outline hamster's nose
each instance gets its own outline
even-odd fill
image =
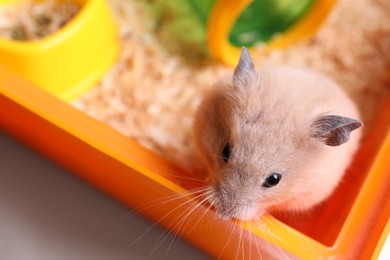
[[[220,199],[215,205],[217,216],[225,220],[235,219],[244,220],[244,221],[249,220],[255,217],[256,215],[257,209],[256,204],[252,201],[251,200],[245,201],[238,201],[234,200],[234,201]]]
[[[225,220],[228,220],[234,218],[235,211],[235,207],[231,201],[227,200],[222,196],[218,194],[215,194],[218,196],[216,196],[213,204],[215,207],[215,209],[217,216]]]
[[[235,218],[241,219],[241,213],[242,209],[239,203],[235,201],[231,201],[230,199],[220,199],[216,206],[216,212],[219,217],[225,220],[229,220]]]
[[[214,192],[212,199],[212,203],[215,207],[216,213],[219,217],[225,220],[235,219],[246,220],[251,219],[254,215],[256,208],[254,201],[250,198],[243,196],[236,192],[232,192],[231,189],[227,189],[226,187],[221,187],[220,183],[215,183],[213,188]]]
[[[231,209],[226,209],[221,207],[217,207],[216,212],[218,216],[219,217],[225,220],[229,220],[234,218],[235,217],[233,213],[233,210]]]

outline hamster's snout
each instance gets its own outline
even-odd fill
[[[246,220],[254,219],[257,215],[257,204],[253,199],[249,198],[242,198],[235,193],[230,191],[222,190],[217,185],[216,189],[214,186],[213,190],[215,191],[212,199],[212,203],[216,210],[217,215],[221,218],[227,220],[233,219]]]

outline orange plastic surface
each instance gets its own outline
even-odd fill
[[[262,217],[263,223],[262,228],[246,223],[235,223],[218,219],[213,211],[202,205],[196,208],[188,190],[202,185],[190,181],[191,176],[160,157],[102,123],[90,117],[62,101],[22,80],[0,66],[0,128],[30,145],[99,188],[128,205],[137,209],[146,216],[173,231],[211,255],[223,259],[233,259],[237,257],[241,259],[285,259],[285,257],[308,259],[324,259],[330,257],[337,259],[367,259],[374,254],[385,229],[390,213],[390,102],[386,105],[376,119],[375,128],[364,137],[362,148],[357,155],[353,166],[347,174],[345,180],[332,197],[323,205],[313,212],[296,216],[290,219],[283,215],[278,219],[270,216]]]
[[[386,226],[378,243],[373,255],[372,255],[371,259],[378,259],[382,251],[383,250],[387,239],[390,241],[390,219],[389,219]]]

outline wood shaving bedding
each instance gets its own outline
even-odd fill
[[[57,31],[67,23],[76,15],[80,8],[79,5],[72,2],[57,2],[53,0],[41,2],[24,2],[17,4],[13,4],[5,5],[0,7],[0,36],[9,40],[28,41],[35,41],[45,37]]]
[[[221,79],[231,80],[233,69],[209,60],[200,65],[186,60],[186,56],[167,50],[156,32],[156,25],[147,10],[145,2],[133,1],[110,0],[111,7],[120,27],[120,38],[122,42],[122,49],[118,62],[97,87],[73,102],[75,106],[127,136],[146,146],[182,167],[191,170],[194,159],[193,150],[192,123],[195,112],[201,100],[203,93]],[[314,36],[283,51],[266,51],[260,47],[256,51],[254,59],[256,64],[260,66],[267,64],[289,64],[309,67],[327,75],[339,83],[359,106],[367,129],[378,112],[379,105],[389,92],[390,80],[389,76],[390,66],[390,0],[339,0],[328,19]]]

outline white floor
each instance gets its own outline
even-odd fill
[[[165,235],[164,230],[156,226],[147,231],[154,224],[138,215],[131,215],[131,211],[127,208],[43,157],[1,132],[0,133],[0,259],[9,260],[58,260],[67,259],[78,260],[165,259],[208,259],[206,255],[183,241],[169,236],[154,250],[155,245],[159,243]]]

